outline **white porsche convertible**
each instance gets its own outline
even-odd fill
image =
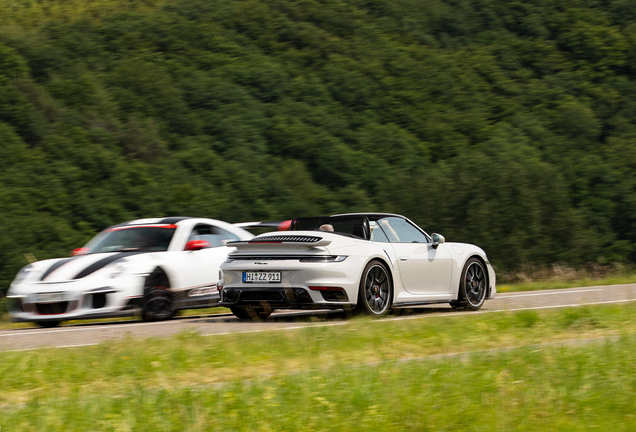
[[[145,320],[160,320],[170,318],[180,309],[216,306],[219,300],[217,285],[219,267],[233,248],[225,246],[228,241],[252,239],[253,235],[238,226],[212,219],[173,217],[172,218],[142,219],[113,226],[101,232],[82,248],[76,249],[70,258],[44,260],[28,265],[21,270],[11,284],[7,294],[9,313],[15,321],[35,322],[43,326],[54,326],[64,320],[126,316],[140,310]]]
[[[496,275],[484,251],[477,246],[460,243],[447,243],[442,235],[436,234],[429,235],[405,217],[392,214],[363,213],[314,218],[297,218],[292,221],[288,232],[265,233],[250,240],[234,241],[227,244],[237,248],[221,266],[222,275],[218,285],[221,295],[221,305],[229,307],[236,316],[242,319],[267,317],[273,309],[314,309],[337,308],[353,309],[374,316],[380,316],[396,309],[432,303],[448,303],[455,308],[478,310],[486,300],[496,295]]]

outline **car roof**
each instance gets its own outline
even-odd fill
[[[162,218],[146,218],[129,221],[114,225],[108,228],[114,228],[119,227],[139,225],[169,225],[176,224],[184,220],[191,219],[195,219],[192,217],[166,217]]]
[[[178,217],[147,218],[133,220],[114,225],[105,229],[109,229],[125,227],[145,226],[164,225],[180,225],[184,222],[188,224],[205,223],[211,223],[227,227],[237,228],[243,231],[245,230],[240,227],[234,225],[234,224],[220,220],[198,217]]]

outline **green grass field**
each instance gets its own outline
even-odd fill
[[[25,431],[58,430],[156,431],[205,430],[231,431],[328,430],[380,430],[491,431],[598,430],[631,431],[636,420],[634,395],[636,380],[633,371],[636,345],[634,338],[624,338],[618,343],[576,348],[527,349],[489,354],[476,354],[464,359],[441,359],[401,364],[392,363],[351,368],[336,367],[214,387],[175,387],[167,383],[162,387],[149,389],[139,381],[131,381],[127,392],[83,397],[79,391],[66,398],[47,400],[38,399],[23,406],[2,410],[2,421],[6,428]]]
[[[275,332],[207,337],[188,332],[169,339],[124,339],[91,347],[10,352],[3,352],[0,364],[0,425],[9,430],[426,430],[580,430],[593,426],[627,431],[633,422],[636,355],[636,304],[617,306],[582,307],[552,311],[465,315],[389,320],[353,319],[330,326]],[[539,345],[553,342],[599,338],[595,342],[574,346]]]

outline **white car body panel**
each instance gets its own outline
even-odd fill
[[[452,258],[446,247],[442,244],[438,248],[434,248],[429,244],[395,243],[391,245],[398,256],[398,264],[400,271],[401,281],[404,288],[407,292],[416,295],[426,295],[433,296],[446,295],[451,291],[452,262]],[[427,282],[426,286],[421,283],[424,278],[426,278]]]
[[[220,265],[235,248],[222,245],[195,250],[183,250],[196,225],[217,228],[231,235],[232,239],[247,240],[253,237],[251,233],[223,221],[201,218],[154,218],[133,221],[107,229],[90,241],[87,246],[102,234],[119,229],[146,227],[154,225],[174,227],[175,231],[166,251],[110,252],[90,253],[69,258],[44,260],[26,266],[31,269],[25,278],[16,277],[9,289],[7,295],[14,305],[9,307],[9,313],[15,321],[33,321],[40,322],[130,315],[132,310],[124,310],[138,304],[133,300],[143,298],[146,277],[157,268],[161,268],[169,278],[170,290],[178,301],[177,309],[192,307],[208,307],[218,303],[219,295],[216,287]],[[53,299],[57,296],[68,303],[64,312],[46,313],[51,308],[41,305],[59,303],[52,301],[39,301],[43,299]],[[95,294],[105,294],[105,305],[96,308],[93,300]]]
[[[397,307],[429,303],[452,302],[458,299],[459,288],[464,266],[471,257],[478,257],[484,264],[488,279],[487,299],[496,295],[496,275],[483,250],[473,245],[458,243],[440,243],[436,249],[431,241],[424,243],[391,243],[367,240],[330,232],[312,230],[268,233],[252,239],[263,243],[243,242],[229,243],[237,249],[221,267],[223,274],[219,283],[224,293],[232,291],[251,296],[259,291],[304,290],[311,298],[311,304],[300,304],[293,302],[263,301],[259,303],[269,303],[272,308],[332,308],[353,307],[357,304],[359,286],[364,268],[371,260],[381,260],[391,273],[393,284],[392,306]],[[242,275],[246,271],[281,271],[281,282],[259,283],[243,282]],[[278,243],[266,243],[267,239],[282,238],[287,237],[320,237],[314,244],[325,246],[315,247],[310,244]],[[321,287],[342,288],[346,293],[346,299],[341,301],[327,300],[320,291],[309,287]],[[304,256],[347,256],[342,262],[304,262],[299,259]],[[221,304],[225,306],[247,306],[249,303],[234,303],[223,298]]]

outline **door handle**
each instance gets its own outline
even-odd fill
[[[407,256],[401,256],[398,258],[402,261],[406,261],[410,258]]]

